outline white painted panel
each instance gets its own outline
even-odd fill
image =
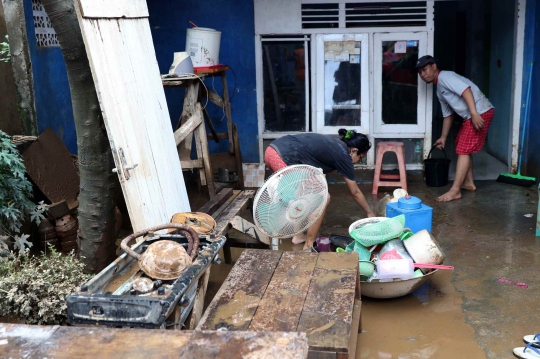
[[[301,4],[300,0],[254,0],[255,26],[255,34],[297,34],[302,32],[301,23]]]
[[[129,19],[84,19],[78,10],[78,15],[104,120],[115,158],[116,168],[121,168],[119,153],[121,147],[128,167],[137,164],[135,169],[128,171],[130,178],[126,180],[119,172],[122,188],[134,231],[138,231],[155,225],[169,222],[173,214],[190,210],[186,189],[175,143],[168,110],[154,49],[149,24],[147,18]],[[85,4],[95,0],[77,0]]]
[[[85,18],[135,18],[148,17],[149,15],[146,0],[82,0],[80,3],[82,15]]]

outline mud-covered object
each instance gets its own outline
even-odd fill
[[[193,262],[182,245],[176,242],[169,240],[160,240],[150,245],[146,251],[143,254],[140,261],[140,267],[146,274],[155,279],[168,280],[178,278]]]

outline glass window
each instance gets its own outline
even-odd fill
[[[415,66],[418,59],[419,40],[404,40],[400,41],[382,41],[382,120],[383,124],[417,124],[418,88],[418,76]]]
[[[265,131],[274,132],[309,131],[306,127],[306,107],[306,79],[307,67],[305,62],[306,56],[306,41],[302,40],[268,41],[262,41],[263,75],[263,88]]]
[[[361,42],[357,41],[324,41],[324,126],[361,126]]]

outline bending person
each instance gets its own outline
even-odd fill
[[[339,129],[340,139],[320,134],[308,133],[284,136],[272,142],[266,150],[264,158],[266,165],[274,172],[286,166],[302,164],[322,169],[325,174],[331,172],[336,171],[343,176],[350,193],[353,198],[366,213],[367,217],[376,217],[354,179],[354,164],[361,162],[366,156],[371,144],[368,138],[363,134],[357,133],[353,130]],[[301,234],[293,237],[293,243],[297,244],[305,242],[304,249],[310,249],[316,239],[330,201],[329,194],[327,205],[320,218],[307,230],[307,234]]]

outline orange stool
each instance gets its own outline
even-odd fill
[[[400,187],[407,191],[407,180],[405,164],[404,145],[402,142],[379,142],[377,145],[377,154],[374,179],[373,184],[372,194],[377,194],[379,186],[390,187]],[[399,175],[381,174],[383,157],[384,153],[389,151],[396,153],[399,169]],[[383,180],[399,180],[397,181],[381,181]]]

